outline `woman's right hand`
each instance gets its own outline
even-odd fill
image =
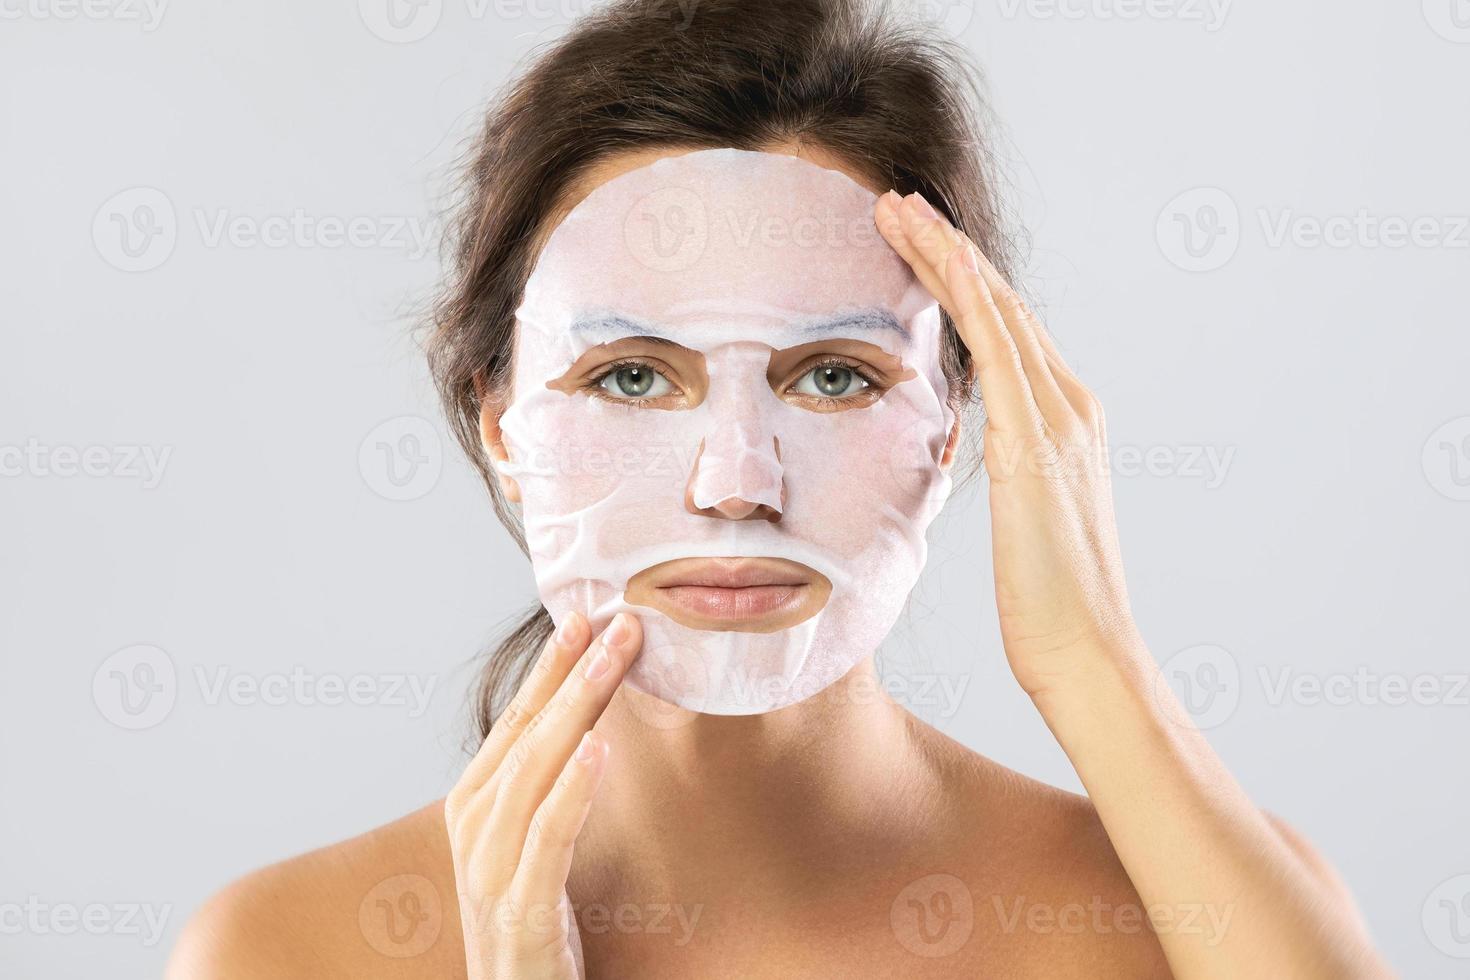
[[[456,878],[470,980],[511,977],[523,980],[582,977],[582,953],[574,917],[565,889],[575,844],[604,771],[608,745],[592,731],[641,646],[641,627],[631,615],[619,614],[594,644],[586,618],[572,613],[547,642],[529,676],[447,798],[445,813]]]

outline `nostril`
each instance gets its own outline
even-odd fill
[[[779,457],[779,444],[771,436],[762,451],[760,440],[723,438],[726,433],[712,443],[702,440],[697,450],[685,491],[685,507],[691,513],[730,521],[759,520],[778,522],[785,505],[786,490]]]
[[[711,508],[727,519],[734,520],[743,520],[751,516],[760,505],[755,503],[736,498],[724,501]]]

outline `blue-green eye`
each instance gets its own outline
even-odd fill
[[[801,376],[792,390],[800,394],[832,398],[850,397],[869,387],[869,383],[851,368],[839,363],[818,366]]]
[[[672,391],[673,387],[667,379],[649,365],[641,363],[629,363],[616,368],[599,380],[598,386],[611,397],[618,399],[648,399],[660,397]]]

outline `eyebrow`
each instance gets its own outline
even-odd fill
[[[638,338],[659,345],[680,346],[666,332],[654,324],[638,320],[619,314],[591,314],[578,317],[569,325],[569,331],[574,337],[584,340],[589,347],[624,339]]]
[[[655,324],[614,313],[600,313],[580,316],[571,323],[569,331],[592,346],[616,340],[635,337],[655,344],[682,346],[662,328]],[[880,308],[867,308],[814,319],[792,325],[800,334],[833,336],[846,332],[867,333],[878,331],[889,331],[903,337],[908,337],[908,330],[890,311]]]
[[[813,334],[831,334],[844,331],[867,332],[882,330],[891,331],[903,336],[908,337],[908,331],[890,311],[880,308],[868,308],[844,313],[804,323],[797,327],[802,333]]]

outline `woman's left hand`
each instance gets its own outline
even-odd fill
[[[1142,649],[1130,612],[1115,525],[1103,413],[1097,400],[1062,360],[1044,327],[975,245],[915,193],[903,199],[891,191],[880,199],[874,216],[879,229],[953,319],[973,359],[985,409],[984,462],[989,478],[996,599],[1005,653],[1019,684],[1034,698],[1074,676],[1099,650],[1130,654]]]
[[[1096,400],[1064,364],[1042,325],[971,242],[917,195],[902,199],[890,191],[876,205],[876,225],[953,318],[972,356],[987,416],[983,459],[990,481],[995,584],[1003,643],[1012,670],[1072,762],[1134,887],[1149,908],[1201,907],[1232,915],[1229,932],[1216,943],[1180,930],[1158,933],[1171,969],[1177,977],[1272,976],[1343,979],[1389,976],[1339,879],[1309,845],[1255,807],[1161,680],[1132,619],[1117,544],[1102,412]]]

